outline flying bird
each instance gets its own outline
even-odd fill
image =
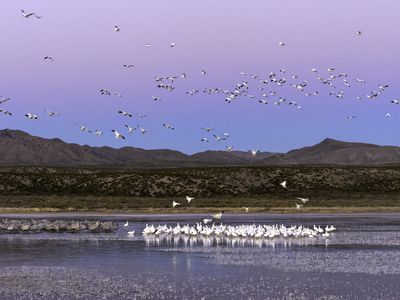
[[[127,129],[128,133],[132,133],[138,128],[134,127],[130,127],[130,126],[126,124],[124,125]]]
[[[26,117],[29,119],[34,120],[38,119],[38,116],[34,114],[30,113],[26,113],[28,114],[25,114],[25,118]]]
[[[38,19],[42,18],[42,17],[37,15],[36,13],[30,12],[31,13],[25,12],[22,8],[21,10],[22,16],[26,18],[29,18],[33,16],[37,18]]]
[[[194,197],[186,196],[185,197],[186,199],[189,204],[192,200],[196,199]]]
[[[251,149],[247,152],[250,152],[253,157],[257,157],[256,156],[259,151],[260,150],[253,149]]]
[[[304,204],[307,203],[309,200],[309,198],[305,198],[297,197],[295,198],[299,200]]]
[[[76,124],[80,129],[82,132],[87,132],[91,133],[91,129],[90,131],[86,126],[78,124]]]
[[[179,205],[181,204],[175,201],[173,201],[172,204],[173,208]]]
[[[112,129],[111,131],[115,134],[115,138],[117,139],[121,139],[125,140],[125,137],[120,133],[116,130]]]
[[[163,123],[163,127],[167,128],[168,129],[174,130],[174,129],[173,125],[165,123]]]
[[[9,97],[6,98],[2,96],[0,96],[0,104],[2,104],[6,102],[11,100],[11,98]]]
[[[286,180],[280,183],[280,184],[283,188],[287,189],[287,181]]]
[[[131,117],[134,116],[130,113],[122,110],[119,110],[118,113],[121,114],[126,117]]]
[[[150,131],[142,127],[138,124],[137,123],[137,128],[140,130],[142,135],[143,135],[149,132]]]
[[[45,111],[47,112],[48,116],[53,117],[60,115],[60,113],[47,109]]]
[[[0,113],[3,113],[5,115],[12,116],[12,113],[10,111],[3,109],[0,108]]]
[[[120,28],[119,27],[115,25],[113,29],[115,33],[116,32],[119,32],[120,30]]]

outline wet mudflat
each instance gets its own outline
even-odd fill
[[[338,230],[328,238],[276,239],[220,238],[152,236],[144,237],[140,234],[146,224],[193,224],[202,219],[205,215],[113,215],[109,216],[60,214],[32,216],[13,215],[6,218],[33,218],[113,221],[120,223],[116,233],[40,233],[0,234],[0,299],[269,299],[400,299],[398,284],[400,280],[400,217],[395,214],[322,215],[226,215],[223,220],[223,224],[276,224],[314,226],[334,225]],[[128,236],[127,232],[135,229],[135,236]],[[128,220],[129,226],[122,226]]]

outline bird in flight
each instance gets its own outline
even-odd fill
[[[131,117],[134,116],[130,113],[122,110],[119,110],[118,113],[121,114],[126,117]]]
[[[116,32],[120,32],[120,29],[116,24],[113,29],[115,33]]]
[[[200,128],[206,131],[206,132],[210,132],[210,131],[214,130],[214,128],[204,127]]]
[[[128,133],[130,133],[130,134],[134,132],[137,128],[136,127],[132,127],[126,124],[124,125],[127,129]]]
[[[5,115],[12,116],[12,113],[4,109],[1,109],[0,107],[0,113],[3,113]]]
[[[45,111],[47,112],[48,116],[53,117],[60,115],[60,113],[47,109]]]
[[[39,19],[43,17],[37,15],[36,13],[30,12],[31,13],[27,12],[25,12],[22,8],[21,10],[22,16],[26,18],[29,18],[33,16],[37,18],[38,19]]]
[[[250,152],[253,157],[257,157],[256,156],[259,151],[260,150],[253,149],[251,149],[247,152]]]
[[[283,188],[287,189],[287,181],[286,180],[280,183],[280,184]]]
[[[174,208],[179,205],[181,204],[175,201],[173,201],[172,204],[173,208]]]
[[[163,122],[163,127],[167,128],[168,129],[174,130],[174,126],[170,124],[164,123]]]
[[[192,200],[196,199],[194,197],[186,196],[185,197],[186,199],[189,204]]]
[[[6,102],[11,100],[11,98],[9,97],[6,98],[2,96],[0,96],[0,104],[2,104]]]
[[[125,140],[125,137],[120,133],[116,130],[112,129],[111,131],[115,134],[115,138],[117,139],[121,139]]]
[[[305,198],[297,197],[295,198],[301,201],[301,202],[305,204],[306,203],[309,201],[309,198]]]
[[[34,114],[30,113],[26,113],[28,114],[25,114],[25,118],[26,117],[29,119],[34,120],[38,119],[38,116]]]

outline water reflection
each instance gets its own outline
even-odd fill
[[[238,237],[205,236],[193,236],[177,235],[179,236],[164,234],[166,235],[159,235],[143,236],[147,247],[163,247],[170,246],[178,248],[187,247],[216,247],[220,246],[237,247],[249,247],[272,248],[279,247],[284,248],[294,246],[301,246],[320,245],[323,241],[327,247],[329,240],[324,238],[313,238],[289,239],[285,238],[265,239],[261,239]]]

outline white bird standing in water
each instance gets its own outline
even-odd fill
[[[304,205],[298,204],[296,202],[296,209],[300,210],[303,206]]]
[[[126,221],[126,224],[125,222],[124,227],[128,227],[129,225],[128,221]]]
[[[213,218],[219,220],[221,219],[224,213],[224,211],[219,212],[221,213],[217,213],[213,215]]]
[[[243,210],[244,208],[245,213],[248,213],[249,209],[250,208],[242,206]]]

